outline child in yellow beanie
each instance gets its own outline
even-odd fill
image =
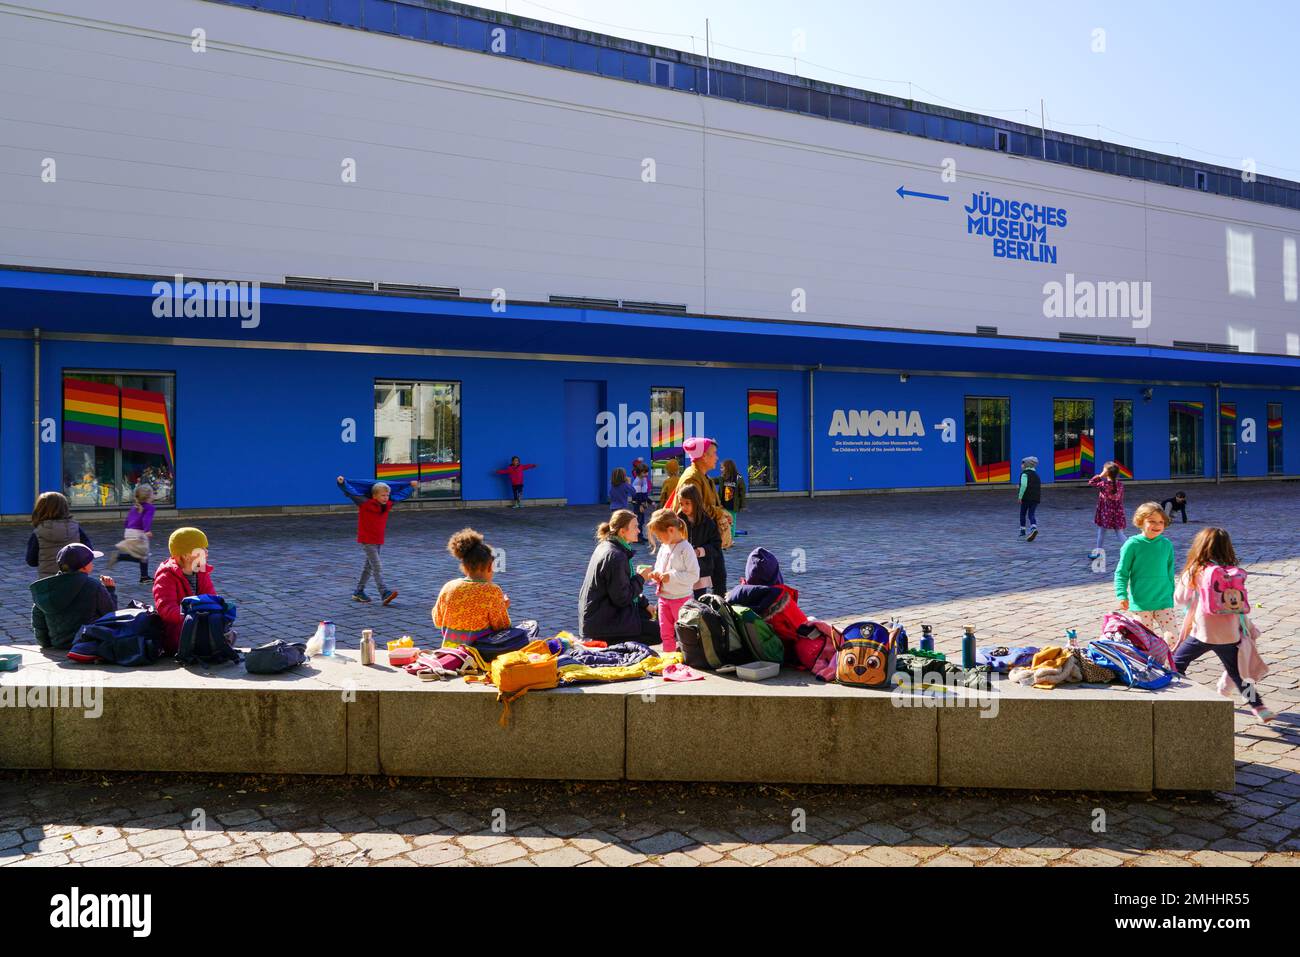
[[[183,598],[201,594],[217,594],[211,575],[212,568],[208,563],[208,539],[200,529],[193,527],[182,527],[173,532],[168,540],[169,558],[159,566],[155,574],[152,592],[156,611],[165,623],[164,645],[165,653],[173,654],[178,650],[183,616],[179,607]]]

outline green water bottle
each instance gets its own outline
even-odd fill
[[[962,663],[963,669],[968,670],[973,669],[976,664],[976,637],[974,631],[973,626],[965,625],[962,643]]]

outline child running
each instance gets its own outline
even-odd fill
[[[389,605],[397,596],[397,591],[388,589],[384,583],[379,551],[385,542],[386,525],[394,505],[414,492],[416,485],[415,480],[393,492],[388,483],[376,482],[372,484],[348,482],[343,476],[337,476],[337,483],[343,494],[358,506],[358,527],[356,540],[362,547],[365,558],[360,579],[352,597],[356,602],[371,603],[365,589],[372,574],[384,605]]]
[[[1177,625],[1174,608],[1175,564],[1174,546],[1163,534],[1168,524],[1168,519],[1158,503],[1146,502],[1136,510],[1132,523],[1143,531],[1129,538],[1122,546],[1114,577],[1115,591],[1123,610],[1132,610],[1145,626],[1164,637],[1167,643],[1174,644]]]
[[[1183,628],[1183,640],[1174,652],[1173,665],[1180,675],[1185,675],[1188,666],[1199,657],[1212,652],[1220,659],[1226,675],[1244,697],[1252,713],[1263,723],[1273,721],[1274,713],[1266,707],[1256,688],[1256,682],[1267,676],[1268,670],[1256,648],[1259,631],[1246,615],[1249,606],[1243,588],[1222,610],[1208,606],[1205,598],[1212,586],[1211,578],[1216,568],[1230,568],[1237,572],[1237,558],[1228,533],[1218,527],[1206,527],[1196,535],[1190,546],[1184,570],[1177,583],[1175,600],[1189,609]],[[1225,607],[1233,603],[1242,610],[1234,613]],[[1221,680],[1219,687],[1220,693],[1226,693],[1226,682]]]
[[[1122,538],[1121,531],[1126,527],[1126,515],[1124,507],[1124,487],[1119,477],[1119,465],[1112,460],[1104,464],[1102,472],[1089,480],[1089,485],[1098,488],[1098,500],[1094,516],[1094,523],[1097,527],[1096,545],[1089,557],[1091,561],[1102,550],[1105,531],[1113,531],[1116,545],[1122,547]]]
[[[665,652],[676,652],[675,625],[681,606],[692,597],[695,583],[701,576],[696,552],[687,539],[685,522],[675,513],[667,509],[659,509],[651,517],[649,527],[660,542],[654,570],[648,577],[658,585],[658,619],[662,647]]]
[[[108,566],[112,567],[119,561],[127,561],[140,565],[139,583],[153,582],[149,572],[150,546],[152,522],[156,508],[153,503],[154,491],[153,486],[143,483],[135,487],[133,505],[126,516],[123,540],[117,543],[113,556],[109,559]]]
[[[497,474],[504,474],[509,476],[513,494],[513,501],[512,508],[521,508],[524,479],[524,471],[536,468],[536,464],[522,464],[519,456],[514,456],[506,469],[497,470]]]
[[[1035,455],[1022,458],[1020,482],[1018,494],[1020,505],[1020,528],[1019,535],[1028,542],[1034,541],[1038,533],[1036,522],[1036,509],[1041,501],[1041,481],[1036,471],[1039,460]],[[1028,518],[1028,532],[1025,526]]]
[[[449,537],[446,550],[459,561],[463,577],[445,583],[438,595],[432,611],[433,622],[442,632],[443,645],[450,647],[473,643],[483,637],[511,626],[509,611],[509,599],[493,581],[494,554],[480,533],[471,528],[465,528]]]

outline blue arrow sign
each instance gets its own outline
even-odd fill
[[[901,186],[896,190],[901,199],[910,196],[948,202],[950,197],[946,196],[908,190]]]

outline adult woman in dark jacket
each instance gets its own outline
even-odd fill
[[[590,559],[579,596],[579,634],[581,638],[606,641],[611,644],[621,641],[638,641],[648,644],[659,642],[659,628],[652,616],[652,607],[642,593],[649,570],[644,574],[633,574],[631,566],[640,529],[636,517],[631,511],[621,509],[612,513],[609,520],[600,524],[596,532],[598,543]]]
[[[701,494],[694,485],[678,485],[676,500],[676,510],[687,525],[689,542],[696,550],[701,576],[694,593],[696,598],[710,591],[720,596],[726,596],[726,573],[721,534],[717,524],[706,509]]]

